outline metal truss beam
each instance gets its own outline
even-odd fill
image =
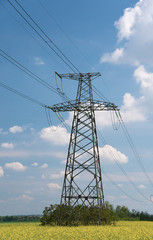
[[[104,195],[103,190],[101,170],[99,152],[95,116],[95,111],[116,111],[119,109],[113,103],[96,100],[93,100],[91,80],[102,75],[99,73],[89,73],[67,74],[60,74],[56,73],[60,78],[64,78],[76,80],[78,81],[78,86],[76,100],[68,101],[50,106],[45,107],[55,112],[62,112],[73,111],[74,113],[71,132],[66,165],[63,185],[61,197],[61,204],[69,206],[83,205],[94,206],[98,207],[99,211],[104,205]]]

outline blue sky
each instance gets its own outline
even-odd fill
[[[19,1],[25,9],[41,27],[53,41],[81,72],[92,72],[97,71],[101,72],[102,77],[95,79],[93,84],[107,99],[119,106],[124,122],[145,169],[146,176],[142,170],[127,141],[121,126],[117,131],[113,129],[110,113],[96,113],[96,120],[98,128],[106,140],[105,145],[99,137],[99,143],[105,199],[114,205],[125,205],[132,209],[147,211],[153,213],[150,197],[153,193],[153,188],[147,179],[146,175],[153,179],[153,169],[152,165],[153,153],[152,143],[153,139],[153,112],[152,108],[153,96],[153,64],[152,60],[153,42],[153,5],[151,0],[142,0],[136,1],[132,0],[84,1],[70,1],[28,0],[23,2]],[[53,112],[50,112],[53,127],[49,127],[44,108],[9,91],[4,88],[0,87],[0,187],[1,191],[0,200],[0,215],[25,214],[41,214],[44,208],[52,203],[59,203],[69,139],[69,133]],[[17,61],[51,85],[56,88],[55,71],[59,73],[67,73],[71,71],[38,36],[13,8],[8,1],[2,0],[0,4],[0,23],[1,35],[0,48]],[[41,85],[32,78],[13,65],[0,55],[0,82],[41,102],[49,106],[62,101],[61,97]],[[75,99],[77,83],[71,80],[63,80],[64,91],[71,99]],[[61,115],[71,127],[72,114],[65,113]],[[125,170],[128,176],[124,176],[118,165]],[[12,0],[13,5],[20,9],[16,2]],[[100,98],[94,92],[94,99]],[[137,201],[132,200],[133,196]],[[119,119],[115,119],[116,124]],[[135,188],[130,182],[134,183]]]

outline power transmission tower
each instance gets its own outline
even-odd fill
[[[95,117],[95,111],[105,111],[116,110],[117,108],[113,103],[97,101],[93,100],[92,87],[91,80],[102,75],[98,72],[96,73],[89,73],[67,74],[57,74],[61,79],[64,78],[76,80],[78,81],[78,86],[76,100],[64,102],[59,104],[56,104],[49,108],[56,112],[74,111],[74,113],[71,132],[66,165],[63,185],[61,197],[61,204],[73,207],[77,205],[94,206],[98,206],[100,210],[104,205],[104,197],[102,181],[102,177],[100,163],[98,143],[96,126]]]

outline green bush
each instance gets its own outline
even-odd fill
[[[103,224],[103,225],[115,223],[116,219],[116,215],[113,209],[112,205],[111,205],[107,203],[104,208],[99,209],[97,206],[90,206],[92,207],[78,205],[78,206],[73,207],[62,205],[50,205],[50,207],[46,207],[44,211],[43,212],[43,216],[41,219],[41,225],[50,225],[55,226],[53,225],[68,226],[89,225],[94,225]]]

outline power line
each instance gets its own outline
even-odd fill
[[[58,47],[53,41],[42,29],[27,12],[21,5],[17,0],[14,1],[18,4],[18,5],[26,14],[31,20],[38,28],[47,38],[53,45],[62,55],[74,68],[75,70],[79,72],[79,70],[77,68],[66,56]]]
[[[137,161],[146,177],[151,186],[153,187],[153,183],[150,177],[147,173],[145,168],[137,151],[132,140],[128,131],[122,118],[120,114],[118,115],[119,119],[119,120],[121,124],[121,128],[122,126],[123,131],[125,134],[127,140],[135,156]]]
[[[26,14],[38,28],[48,39],[53,45],[71,65],[79,72],[79,71],[73,64],[62,52],[54,43],[45,33],[39,26],[30,16],[18,2],[17,0],[15,0],[15,1]],[[20,15],[29,25],[41,38],[56,54],[57,55],[58,55],[65,64],[71,68],[71,70],[75,72],[73,68],[72,70],[72,67],[67,63],[66,62],[55,50],[55,49],[52,48],[48,43],[42,36],[29,22],[17,9],[9,0],[8,1],[12,6]],[[143,169],[143,171],[145,170],[143,165],[141,161],[139,161],[140,164]],[[130,140],[129,136],[127,135],[129,139]],[[151,178],[148,178],[149,182],[150,181],[149,179]],[[135,151],[134,147],[133,150]],[[127,133],[126,130],[125,132]],[[147,174],[146,171],[145,173]],[[132,144],[131,146],[133,146]],[[97,91],[98,93],[98,90]]]
[[[34,20],[21,5],[22,4],[19,4],[17,0],[14,1],[18,4],[18,5],[30,19],[35,25],[53,45],[62,55],[73,67],[73,68],[58,54],[60,53],[57,53],[55,49],[54,49],[49,45],[48,41],[45,40],[42,36],[31,24],[21,13],[10,1],[10,0],[8,0],[8,1],[11,5],[18,13],[27,23],[37,34],[46,44],[50,47],[63,62],[64,62],[74,73],[76,69],[79,73],[80,72],[78,68],[75,66],[57,46],[50,38],[42,29]],[[109,100],[106,97],[101,94],[103,98],[104,99]],[[99,92],[94,86],[94,89],[98,92]]]
[[[136,187],[136,186],[126,172],[123,168],[119,163],[117,160],[116,156],[114,154],[108,145],[104,137],[98,129],[99,138],[103,141],[104,145],[108,146],[107,147],[107,148],[112,156],[115,163],[122,172],[124,175],[135,189],[141,196],[147,200],[149,199]]]
[[[126,196],[132,200],[133,200],[137,202],[144,202],[139,200],[138,200],[134,198],[129,194],[127,193],[122,189],[120,188],[122,187],[120,187],[112,180],[108,174],[106,174],[106,173],[103,169],[102,171],[105,175],[105,176],[115,187],[119,189],[119,191],[120,191]]]
[[[44,5],[40,0],[37,1],[39,2],[41,6],[47,14],[55,23],[60,30],[65,36],[69,41],[70,42],[71,42],[74,47],[79,53],[88,63],[92,68],[93,66],[93,65],[89,60],[82,52],[75,43],[70,37],[63,29],[61,26],[52,15],[47,9]]]
[[[15,1],[18,5],[30,19],[41,32],[40,34],[35,28],[22,14],[13,4],[13,3],[10,2],[10,0],[7,0],[9,3],[16,11],[24,20],[37,34],[57,56],[74,72],[76,71],[80,72],[79,71],[75,66],[65,55],[57,46],[50,38],[42,29],[33,19],[27,12],[18,2],[19,1],[15,0]],[[49,44],[50,42],[56,49],[56,50]],[[45,36],[48,40],[48,41],[44,38]],[[43,37],[41,33],[43,33],[44,36]],[[57,49],[58,51],[58,52],[56,51]],[[62,58],[61,56],[62,54]]]
[[[40,102],[40,101],[34,99],[20,92],[13,88],[12,88],[1,82],[0,81],[0,86],[10,91],[11,92],[15,93],[15,94],[20,96],[26,99],[39,105],[39,106],[46,107],[46,105],[45,104]]]
[[[94,86],[92,85],[93,90],[102,100],[106,100],[106,101],[110,102],[98,89]]]
[[[112,149],[109,149],[111,154],[112,154],[114,161],[123,173],[124,175],[132,185],[139,194],[144,198],[149,201],[147,197],[140,191],[138,190],[136,186],[132,181],[128,175],[122,167],[117,161],[116,157],[115,156],[111,150]],[[106,177],[109,179],[112,184],[116,187],[123,193],[128,197],[133,200],[139,202],[143,202],[139,200],[138,200],[134,198],[130,195],[128,194],[124,191],[117,185],[116,184],[108,175],[107,173],[106,175],[106,171],[105,173],[104,170],[103,171]],[[57,113],[59,114],[56,113],[56,115],[64,126],[65,126],[65,128],[69,131],[71,130],[69,126],[64,120],[61,114]],[[99,136],[100,134],[100,139],[103,141],[105,145],[107,145],[106,141],[99,130],[98,129]]]
[[[63,29],[61,26],[55,19],[47,9],[41,1],[42,0],[38,0],[38,2],[39,2],[41,6],[47,14],[55,23],[61,31],[62,32],[63,32],[66,37],[73,45],[80,54],[90,65],[90,66],[94,66],[93,65],[89,60],[80,50],[74,42]],[[96,89],[96,87],[92,85],[93,89],[94,87],[93,91],[99,96],[99,93],[102,95],[103,99],[107,100],[108,101],[109,101],[105,96],[100,93],[98,89]]]
[[[20,96],[24,98],[41,106],[45,108],[45,112],[46,110],[46,105],[42,103],[41,102],[34,99],[14,89],[6,85],[1,82],[0,81],[0,86]],[[70,128],[67,123],[66,123],[61,115],[62,114],[56,114],[59,119],[64,126],[65,126],[68,131],[70,130]],[[124,174],[125,175],[126,175],[131,183],[136,189],[139,193],[140,194],[146,199],[146,197],[139,191],[138,190],[133,182],[131,181],[126,173],[121,166],[117,164],[121,170]],[[46,113],[49,125],[53,125],[52,124],[51,120],[47,114]],[[127,194],[122,190],[121,188],[120,190],[125,193],[126,194],[124,195],[130,196]],[[115,184],[112,180],[110,181],[114,184]],[[138,200],[132,199],[136,201]],[[106,145],[106,142],[105,143]],[[106,176],[106,173],[105,174]],[[108,179],[108,176],[107,177]]]
[[[3,53],[0,53],[0,57],[1,56],[9,62],[15,66],[28,75],[41,84],[56,94],[58,94],[59,96],[59,94],[56,89],[42,79],[38,76],[35,74],[30,70],[24,66],[16,60],[10,56],[4,51],[1,48],[0,51],[1,52]],[[3,55],[4,54],[6,55]]]
[[[147,173],[144,166],[136,149],[133,142],[127,129],[123,120],[119,111],[116,111],[116,115],[118,119],[123,131],[128,142],[138,163],[146,177],[150,185],[153,187],[153,183],[150,177]],[[98,94],[97,94],[102,100],[104,96],[100,93],[100,91],[93,86]]]
[[[49,127],[51,130],[51,131],[55,131],[54,127],[53,126],[51,118],[49,108],[48,110],[45,106],[45,111],[47,120]]]
[[[3,2],[0,3],[1,5],[8,14],[20,25],[18,26],[21,26],[28,34],[37,44],[41,46],[41,48],[42,48],[46,51],[47,51],[48,54],[52,57],[54,57],[54,60],[60,65],[63,67],[61,64],[62,63],[58,61],[57,58],[55,58],[51,53],[48,48],[44,47],[40,41],[30,33],[31,32],[27,30],[23,24],[19,22],[13,14],[1,3]],[[65,69],[65,66],[64,67]]]

